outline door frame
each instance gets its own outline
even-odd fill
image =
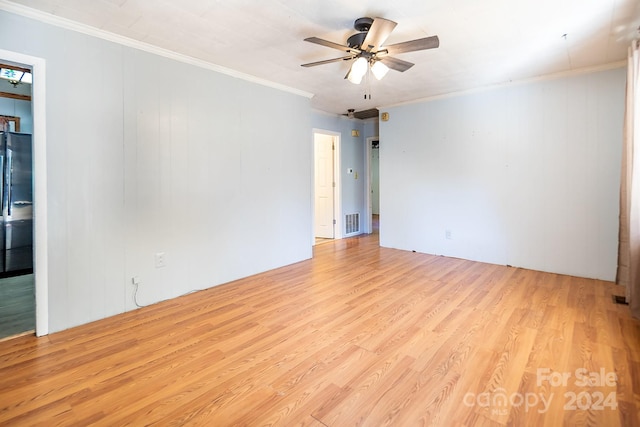
[[[341,205],[340,159],[340,154],[341,133],[313,127],[311,140],[312,152],[312,172],[311,177],[312,193],[312,214],[311,233],[312,245],[315,245],[315,172],[316,168],[315,149],[315,135],[320,134],[334,137],[333,164],[333,178],[335,185],[333,195],[334,195],[333,214],[335,222],[334,227],[334,239],[340,239],[343,237],[342,228],[342,222],[340,213],[342,212]]]
[[[0,49],[0,56],[2,60],[32,68],[32,99],[31,103],[33,122],[33,182],[34,231],[33,235],[34,253],[34,268],[35,288],[36,336],[43,336],[49,334],[48,275],[48,238],[47,177],[46,144],[46,65],[45,59]]]
[[[365,214],[367,219],[366,224],[366,228],[365,232],[370,235],[373,231],[372,222],[372,199],[371,195],[372,181],[371,159],[372,153],[372,141],[379,140],[379,136],[366,137],[366,148],[365,152],[366,157],[365,161],[366,169],[366,178],[365,201]]]

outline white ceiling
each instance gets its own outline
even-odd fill
[[[361,110],[550,74],[601,66],[624,60],[630,41],[640,35],[640,0],[265,0],[14,0],[13,2],[244,73],[314,94],[311,102],[314,108],[335,113],[344,113],[349,108]],[[371,100],[363,99],[365,85],[356,86],[344,79],[349,63],[341,62],[304,69],[300,64],[343,56],[340,51],[302,41],[307,37],[314,36],[342,44],[354,33],[353,20],[363,16],[387,18],[398,23],[387,44],[435,35],[440,37],[439,49],[399,54],[397,58],[416,63],[414,67],[403,73],[391,70],[382,81],[371,80]]]

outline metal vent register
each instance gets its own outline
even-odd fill
[[[351,214],[347,214],[345,217],[345,222],[346,234],[350,234],[359,232],[360,231],[359,224],[360,224],[359,219],[359,213],[355,213]]]

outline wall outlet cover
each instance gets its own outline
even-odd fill
[[[166,266],[166,260],[165,253],[163,252],[159,252],[155,254],[155,267],[157,268],[161,268]]]

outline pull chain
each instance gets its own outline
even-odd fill
[[[367,100],[367,91],[368,93],[368,98],[370,101],[371,97],[371,89],[370,76],[371,72],[370,67],[367,67],[367,72],[365,76],[366,81],[365,82],[365,90],[364,99]]]

